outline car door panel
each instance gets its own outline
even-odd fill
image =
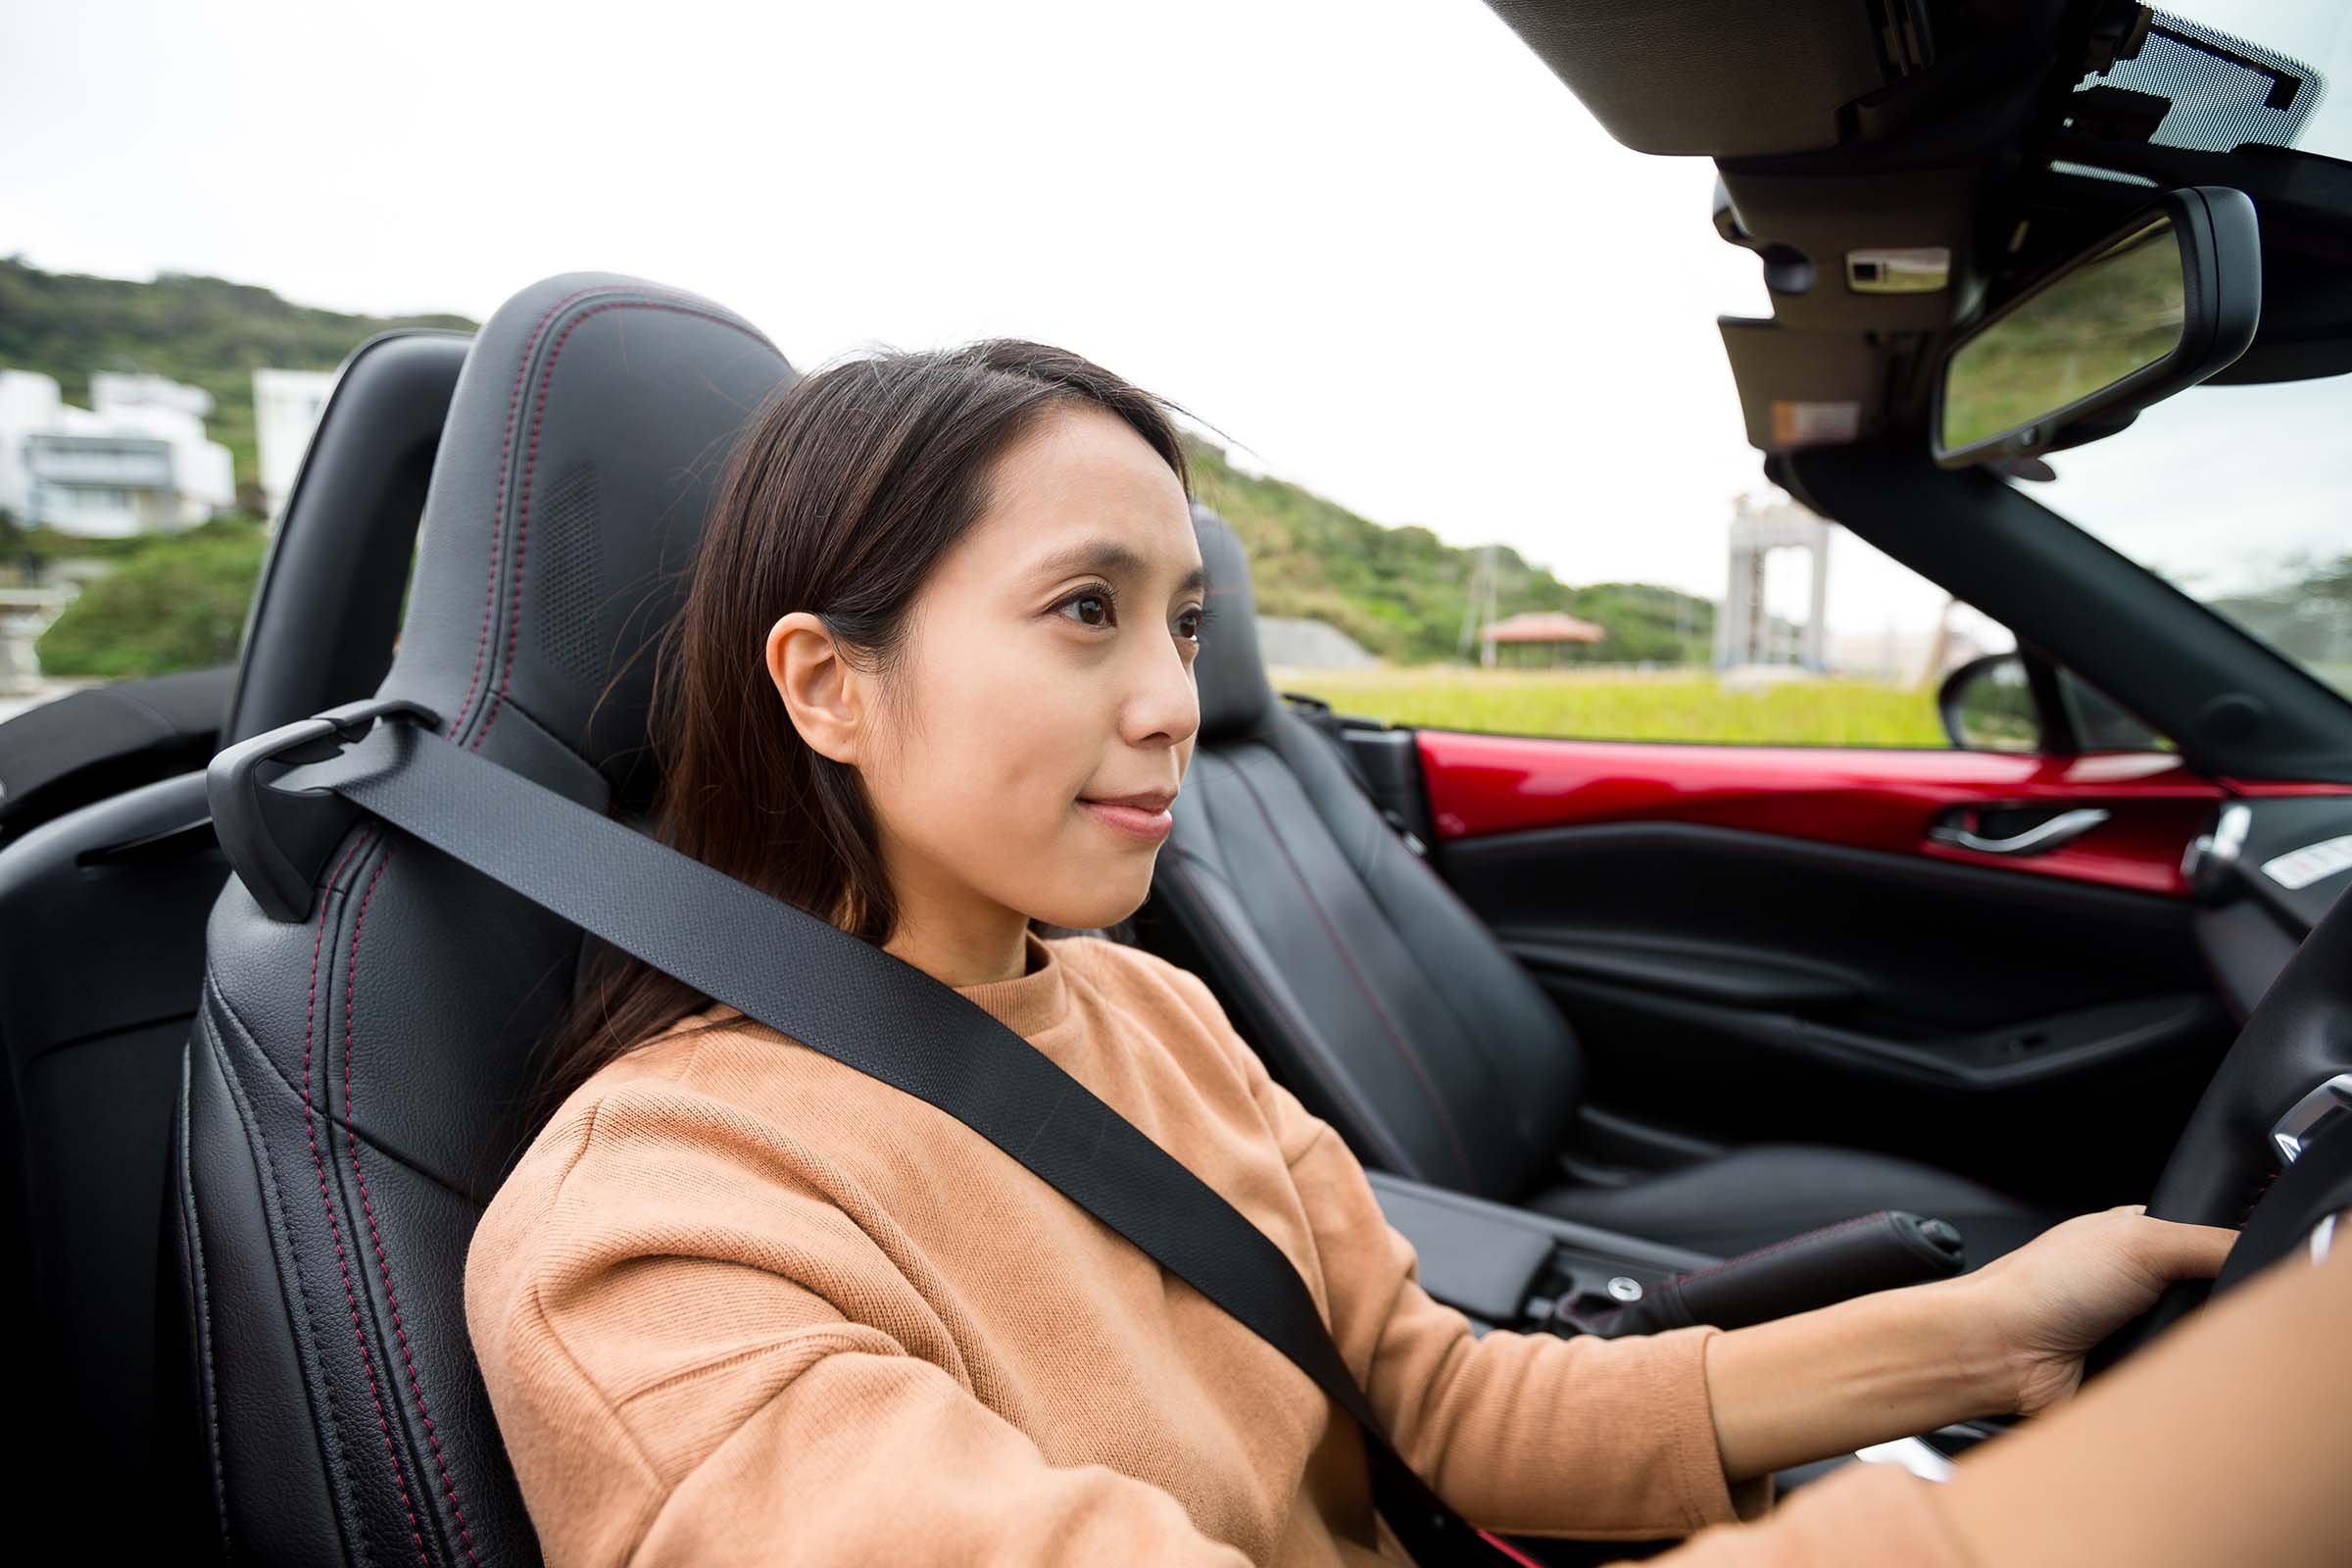
[[[2228,794],[2166,752],[2053,758],[1978,752],[1727,746],[1568,741],[1426,730],[1416,732],[1434,822],[1441,839],[1453,840],[1526,828],[1618,821],[1694,822],[2164,894],[2183,894],[2181,852]],[[1938,842],[1930,831],[1957,809],[2093,806],[2110,813],[2093,831],[2042,854],[2007,858]]]
[[[1990,755],[1573,742],[1418,731],[1437,866],[1561,1006],[1588,1046],[1593,1100],[1613,1111],[1728,1142],[1816,1141],[1907,1153],[2052,1202],[2119,1201],[2143,1189],[2231,1033],[2231,1020],[2204,970],[2180,857],[2226,794],[2164,754],[2061,760]],[[2071,843],[2012,858],[1936,842],[1930,832],[1958,809],[2060,812],[2094,807],[2108,814]]]

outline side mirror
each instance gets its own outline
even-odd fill
[[[2171,750],[2171,742],[2067,669],[2043,666],[2041,684],[2019,652],[1986,655],[1956,667],[1941,683],[1936,700],[1940,719],[1952,747],[1964,750],[2070,755]]]
[[[1937,464],[1951,468],[1991,458],[2022,458],[2053,449],[2067,427],[2094,423],[2121,428],[2136,412],[2212,375],[2235,361],[2253,340],[2260,312],[2260,243],[2253,202],[2241,192],[2217,185],[2174,190],[2089,248],[2062,262],[1954,341],[1938,371],[1931,429],[1931,448]]]
[[[1967,750],[2031,753],[2043,750],[2043,726],[2039,707],[2023,659],[2014,652],[1980,657],[1950,671],[1937,690],[1937,709],[1952,747]]]

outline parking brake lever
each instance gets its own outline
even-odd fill
[[[1604,1338],[1658,1332],[1704,1323],[1732,1329],[1786,1316],[1873,1292],[1953,1276],[1965,1266],[1961,1234],[1947,1222],[1907,1212],[1882,1210],[1809,1232],[1665,1281],[1624,1307],[1567,1321],[1576,1329]]]

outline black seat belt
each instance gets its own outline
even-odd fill
[[[327,761],[339,745],[358,742],[335,765],[297,782],[326,789],[605,941],[812,1050],[916,1097],[963,1122],[1275,1347],[1310,1376],[1364,1431],[1375,1505],[1420,1568],[1533,1561],[1461,1518],[1397,1455],[1335,1345],[1302,1278],[1278,1247],[1203,1181],[1018,1035],[944,983],[879,949],[444,739],[414,704],[370,700],[280,728],[221,752],[207,774],[217,830],[249,886],[247,861],[274,856],[281,886],[286,859],[270,828],[270,805],[305,798],[262,783],[257,769],[272,760]]]

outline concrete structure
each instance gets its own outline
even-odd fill
[[[1262,662],[1271,666],[1301,670],[1375,668],[1380,660],[1344,632],[1322,620],[1305,617],[1281,617],[1258,615],[1255,624]]]
[[[154,530],[177,530],[198,523],[234,505],[233,462],[227,447],[205,438],[204,422],[213,401],[203,390],[151,375],[100,373],[91,376],[91,409],[65,404],[57,380],[38,372],[0,369],[0,507],[24,522],[89,537],[119,537]]]
[[[0,587],[0,697],[24,698],[39,695],[47,688],[41,678],[34,645],[39,637],[77,594],[75,584],[39,587]]]
[[[1607,635],[1602,627],[1563,612],[1527,612],[1490,622],[1480,631],[1482,664],[1489,667],[1496,665],[1498,646],[1518,650],[1513,663],[1556,663],[1562,648],[1598,644]]]
[[[1741,496],[1730,526],[1727,591],[1715,624],[1714,665],[1719,668],[1793,663],[1812,672],[1826,669],[1826,608],[1830,523],[1791,502],[1760,507]],[[1806,551],[1811,566],[1809,609],[1805,623],[1791,637],[1774,622],[1765,604],[1765,567],[1770,553],[1786,548]]]
[[[337,372],[258,368],[253,374],[259,475],[266,512],[272,529],[281,515],[309,443],[337,379]]]

